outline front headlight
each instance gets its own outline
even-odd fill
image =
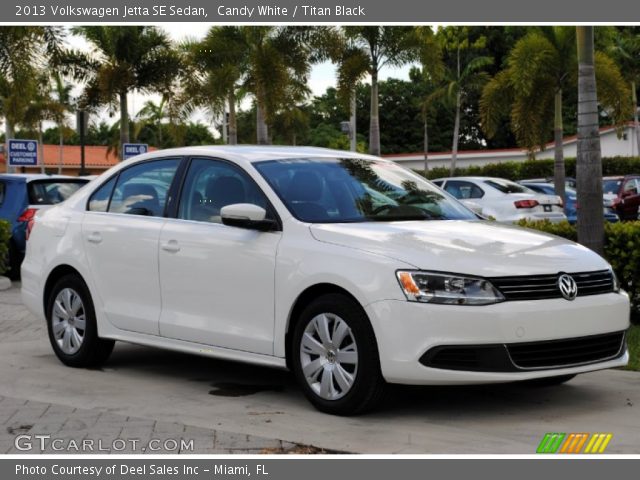
[[[620,292],[621,288],[620,289],[620,284],[616,275],[613,269],[611,269],[612,279],[613,292],[618,293]]]
[[[439,304],[466,305],[485,305],[497,303],[506,300],[503,296],[489,281],[479,278],[468,277],[452,274],[436,273],[421,271],[397,271],[397,277],[400,285],[409,301]]]

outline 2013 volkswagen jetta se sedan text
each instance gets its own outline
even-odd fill
[[[558,237],[483,220],[443,191],[411,171],[379,158],[340,151],[290,147],[189,147],[145,154],[115,166],[63,203],[38,216],[32,228],[22,269],[23,302],[47,323],[52,348],[63,363],[75,367],[93,366],[107,360],[116,340],[292,370],[310,402],[325,413],[354,414],[372,408],[382,395],[386,383],[417,384],[470,384],[542,379],[556,384],[580,373],[625,365],[629,358],[624,338],[629,316],[628,295],[619,289],[609,263],[588,249]]]

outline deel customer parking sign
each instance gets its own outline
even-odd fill
[[[34,140],[10,139],[8,141],[8,150],[9,166],[38,166],[38,142]]]

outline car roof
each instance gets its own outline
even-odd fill
[[[432,180],[433,181],[445,181],[454,180],[477,181],[481,181],[492,180],[505,181],[514,182],[511,180],[498,177],[473,176],[462,176],[460,177],[445,177]]]
[[[142,160],[154,158],[176,156],[188,156],[207,155],[235,161],[251,163],[268,160],[285,159],[308,158],[357,158],[366,160],[391,162],[382,158],[343,150],[338,150],[315,147],[271,146],[249,145],[213,145],[209,146],[200,146],[184,147],[153,151],[132,158],[122,163],[135,163]]]
[[[18,181],[22,180],[28,183],[33,181],[42,180],[75,180],[86,181],[88,180],[80,177],[69,176],[63,175],[33,174],[11,173],[0,174],[0,179],[16,180]]]

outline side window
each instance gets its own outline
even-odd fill
[[[484,191],[474,184],[470,182],[462,181],[448,181],[445,187],[445,190],[456,198],[459,199],[471,199],[482,198],[484,195]]]
[[[182,219],[215,223],[221,223],[220,210],[225,206],[238,203],[248,203],[257,205],[268,210],[268,204],[267,199],[250,177],[244,172],[238,168],[225,162],[209,159],[196,158],[192,160],[185,180],[181,195],[178,212],[178,218]]]
[[[634,195],[638,193],[637,179],[630,179],[625,182],[625,183],[623,187],[623,191],[624,193],[628,193]]]
[[[108,209],[109,212],[141,215],[158,217],[163,215],[168,192],[181,159],[163,159],[141,163],[120,172]]]
[[[111,196],[117,177],[117,175],[101,186],[98,190],[94,192],[90,198],[88,208],[89,211],[106,212],[108,208]]]

